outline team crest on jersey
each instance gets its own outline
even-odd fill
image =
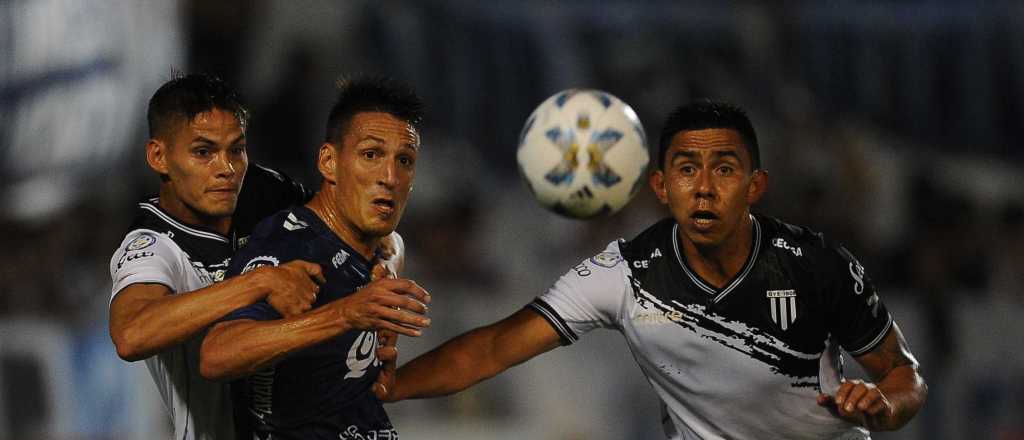
[[[156,238],[152,234],[146,233],[142,233],[130,242],[127,246],[126,250],[130,252],[131,251],[136,251],[147,248],[152,245],[156,242]]]
[[[594,256],[590,259],[592,263],[596,264],[596,265],[608,268],[614,267],[620,260],[621,262],[621,257],[617,254],[609,252],[603,252]]]
[[[280,264],[278,259],[272,256],[258,256],[249,261],[244,267],[241,273],[245,273],[257,268],[267,266],[277,266]]]
[[[785,331],[796,320],[796,293],[794,289],[788,289],[784,290],[770,290],[766,292],[767,299],[768,297],[772,320]]]

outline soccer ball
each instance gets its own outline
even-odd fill
[[[649,157],[644,130],[635,112],[625,103],[611,94],[597,90],[570,89],[555,94],[540,104],[528,118],[521,133],[517,153],[518,167],[539,204],[557,213],[571,218],[584,219],[615,213],[628,203],[641,186]]]

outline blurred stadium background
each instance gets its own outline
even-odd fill
[[[550,2],[255,0],[4,0],[0,7],[0,439],[143,439],[164,437],[167,421],[145,367],[118,359],[107,336],[108,260],[129,222],[134,201],[156,191],[157,180],[144,163],[145,105],[152,92],[176,70],[217,73],[242,90],[253,112],[250,136],[251,157],[315,185],[312,165],[337,75],[356,72],[386,73],[414,84],[430,106],[415,191],[400,230],[409,245],[408,274],[433,293],[434,326],[422,340],[401,340],[405,360],[456,334],[506,316],[527,303],[570,267],[619,236],[630,237],[663,213],[646,190],[619,215],[588,223],[560,219],[536,206],[516,172],[514,155],[519,127],[536,104],[561,88],[590,87],[607,90],[634,106],[653,139],[669,109],[688,100],[711,96],[747,107],[759,132],[772,183],[760,211],[821,230],[846,243],[864,262],[919,357],[932,391],[924,411],[903,431],[876,439],[1023,439],[1024,411],[1024,204],[1024,4],[998,1],[770,2],[582,1]],[[599,330],[571,348],[556,350],[454,398],[401,403],[388,408],[404,439],[492,438],[581,439],[661,438],[657,402],[618,334]]]

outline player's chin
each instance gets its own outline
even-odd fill
[[[362,228],[365,233],[372,236],[383,237],[390,235],[397,227],[398,222],[396,218],[389,218],[385,219],[377,218],[372,218]]]
[[[204,214],[211,217],[224,217],[233,216],[237,203],[237,199],[231,199],[229,200],[221,200],[207,204]]]

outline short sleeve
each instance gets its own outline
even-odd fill
[[[140,229],[129,232],[122,243],[114,253],[110,262],[110,269],[112,284],[110,302],[123,289],[133,284],[142,283],[156,283],[164,285],[174,292],[178,292],[187,287],[180,284],[183,278],[181,265],[180,252],[170,239],[154,231]]]
[[[228,321],[242,319],[246,319],[262,321],[281,319],[283,316],[264,299],[244,307],[235,310],[223,317],[220,321]],[[246,256],[244,253],[241,253],[233,258],[226,275],[228,277],[242,274],[260,267],[269,266],[279,266],[281,261],[278,257],[271,255]]]
[[[614,328],[618,326],[621,306],[628,291],[627,270],[619,251],[617,242],[612,242],[605,251],[585,260],[573,267],[560,277],[548,291],[526,306],[543,316],[560,335],[563,345],[572,344],[582,335],[596,328]]]
[[[844,350],[854,357],[871,351],[879,344],[888,332],[892,324],[892,317],[880,299],[872,282],[865,269],[849,251],[839,245],[831,251],[837,253],[836,258],[829,260],[836,262],[830,277],[829,288],[835,296],[832,332]]]

